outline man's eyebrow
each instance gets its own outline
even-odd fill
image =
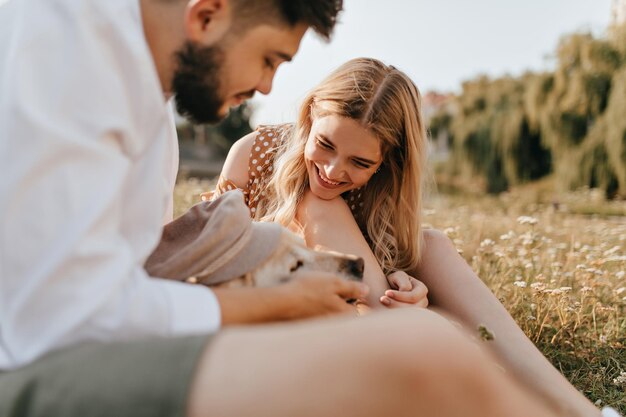
[[[365,158],[354,156],[356,157],[351,157],[355,160],[368,164],[374,165],[377,163],[376,162]],[[322,134],[318,133],[317,136],[327,142],[334,148],[335,146],[333,143],[329,138]]]
[[[288,62],[292,61],[293,57],[293,56],[287,53],[280,51],[273,51],[273,54],[280,58],[282,60],[286,62]]]

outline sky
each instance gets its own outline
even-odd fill
[[[344,0],[344,10],[332,41],[328,45],[311,33],[307,33],[293,62],[281,65],[274,80],[273,89],[269,96],[257,95],[252,101],[254,111],[252,119],[253,125],[294,121],[298,105],[308,91],[334,69],[349,59],[361,56],[377,58],[406,72],[424,93],[430,90],[460,92],[462,82],[483,73],[492,76],[518,75],[527,70],[541,71],[553,68],[555,61],[553,56],[561,36],[578,31],[590,31],[596,35],[603,35],[609,22],[611,0],[349,0]]]

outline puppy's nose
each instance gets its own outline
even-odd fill
[[[359,257],[355,259],[346,259],[346,271],[353,276],[358,279],[362,279],[364,270],[364,263],[363,258]]]

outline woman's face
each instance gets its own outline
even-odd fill
[[[337,197],[345,192],[365,185],[380,165],[382,161],[380,142],[376,136],[353,119],[331,115],[314,119],[304,152],[304,157],[309,177],[310,188],[314,195],[322,199],[329,200]]]

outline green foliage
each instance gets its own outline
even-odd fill
[[[452,120],[452,116],[446,112],[440,112],[431,118],[429,125],[429,129],[430,137],[435,138],[438,136],[441,131],[449,131],[450,125]]]
[[[450,115],[438,114],[432,119],[438,131],[447,128],[452,141],[449,172],[461,173],[469,171],[485,177],[488,192],[500,192],[512,185],[534,180],[554,172],[562,187],[570,189],[582,186],[599,187],[609,196],[626,197],[626,46],[626,28],[615,28],[611,39],[597,39],[589,34],[574,34],[563,38],[556,53],[558,63],[554,73],[528,73],[516,78],[506,77],[491,79],[484,76],[464,83],[462,92],[455,100],[456,113]]]
[[[251,109],[246,103],[240,106],[231,110],[228,116],[220,123],[214,126],[207,126],[208,136],[213,144],[225,155],[226,155],[234,142],[251,132],[252,128],[250,124]]]
[[[193,125],[189,123],[182,124],[177,127],[179,140],[184,142],[194,140],[210,144],[210,146],[224,155],[226,155],[234,142],[252,131],[250,123],[250,117],[252,113],[250,106],[245,103],[238,107],[231,109],[227,117],[216,125]]]
[[[457,99],[457,104],[461,111],[453,117],[450,125],[450,132],[453,139],[453,162],[454,166],[465,165],[471,172],[485,176],[487,191],[493,193],[504,191],[510,186],[528,180],[539,178],[549,172],[551,167],[551,158],[534,129],[524,108],[526,82],[532,76],[528,75],[521,79],[516,79],[509,77],[493,80],[483,77],[463,84],[463,93]],[[437,115],[433,120],[443,120],[443,115]]]

